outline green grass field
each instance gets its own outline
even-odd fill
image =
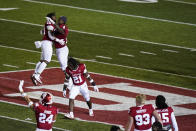
[[[196,30],[196,5],[178,3],[161,0],[157,3],[151,4],[143,4],[127,2],[123,2],[116,0],[38,0],[33,1],[15,0],[0,0],[0,8],[19,8],[15,10],[5,11],[0,11],[0,72],[27,69],[34,69],[34,65],[27,62],[37,63],[40,57],[40,50],[35,48],[34,41],[41,40],[41,36],[39,33],[45,21],[44,17],[49,12],[56,12],[57,16],[68,16],[68,25],[71,30],[68,38],[69,42],[68,45],[70,52],[70,56],[78,58],[87,65],[89,71],[136,79],[182,87],[192,89],[196,89]],[[0,131],[4,128],[11,130],[16,126],[19,131],[24,127],[28,127],[34,130],[34,125],[27,123],[16,122],[8,119],[0,118],[4,126],[0,126]],[[64,126],[63,124],[65,120],[60,119],[61,115],[58,122],[54,125],[57,127],[74,130],[75,126],[81,125],[81,121],[75,121],[69,124],[69,120]],[[25,108],[28,111],[20,116],[16,114],[10,114],[7,110],[3,110],[2,115],[8,116],[24,120],[26,116],[32,117],[32,112]],[[87,126],[91,126],[88,128],[98,129],[103,127],[106,131],[111,126],[100,124],[83,122],[85,126],[80,128],[83,130]],[[22,107],[0,103],[0,109],[3,105],[13,111],[15,107],[21,113]],[[52,61],[48,67],[60,67],[58,62]],[[19,67],[17,68],[4,66],[4,63]],[[111,58],[109,59],[100,58],[96,56],[103,56]],[[183,0],[186,2],[195,2],[195,0]],[[53,60],[57,60],[56,56],[53,56]],[[8,121],[12,126],[7,125]],[[146,52],[152,54],[143,54]]]

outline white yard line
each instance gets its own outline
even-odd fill
[[[163,43],[154,42],[148,41],[140,40],[129,38],[120,37],[107,35],[101,34],[92,33],[88,32],[73,30],[70,29],[71,32],[74,32],[84,34],[92,35],[96,36],[105,37],[111,38],[124,40],[133,41],[141,43],[150,44],[154,45],[165,46],[177,48],[192,50],[196,50],[196,48],[193,48],[181,46],[174,45]],[[0,18],[1,21],[5,21],[17,23],[29,25],[43,27],[43,25],[37,24],[26,22],[14,20],[11,20]]]
[[[59,63],[59,61],[55,60],[50,60],[53,62]]]
[[[32,65],[36,65],[36,63],[28,62],[25,63]]]
[[[97,61],[95,60],[90,60],[92,61],[88,61],[91,62],[98,63],[108,65],[120,67],[131,69],[141,70],[150,72],[154,72],[163,74],[168,75],[181,76],[179,77],[189,78],[196,79],[196,76],[183,75],[171,73],[165,72],[154,70],[142,68],[135,67],[122,65],[109,63]],[[0,45],[0,47],[9,48],[19,50],[30,52],[32,52],[41,53],[41,52],[24,49],[18,48],[13,47],[5,46]],[[81,61],[83,60],[81,59],[80,59]]]
[[[134,57],[136,56],[129,54],[119,53],[119,55],[123,56]]]
[[[196,5],[196,3],[192,2],[181,1],[175,0],[164,0],[166,1],[178,3],[187,4],[192,5]]]
[[[109,59],[113,59],[111,57],[101,56],[95,56],[98,58]]]
[[[23,120],[16,118],[6,116],[0,115],[0,118],[10,119],[11,120],[18,121],[22,122],[36,125],[36,123],[34,122],[29,121],[25,120]],[[69,130],[68,130],[56,127],[53,127],[53,129],[55,129],[63,131],[71,131]],[[36,126],[35,127],[36,129]]]
[[[93,9],[85,8],[78,7],[66,5],[52,3],[46,2],[37,1],[29,0],[23,0],[25,1],[33,3],[37,3],[42,4],[55,6],[64,7],[76,9],[89,11],[102,13],[109,14],[118,15],[132,17],[146,19],[156,21],[158,21],[172,23],[186,25],[192,26],[196,26],[196,24],[189,23],[183,22],[174,21],[165,19],[154,18],[150,17],[140,16],[128,14],[119,13],[115,12],[106,11]]]
[[[4,66],[14,68],[18,68],[20,67],[8,64],[1,64]]]
[[[162,49],[162,51],[174,53],[178,53],[178,51],[165,49]]]
[[[157,54],[149,52],[141,51],[139,52],[143,54],[153,55],[157,55]]]
[[[0,11],[6,11],[18,9],[19,8],[0,8]]]

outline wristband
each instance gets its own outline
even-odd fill
[[[22,93],[22,97],[24,97],[28,95],[26,93]]]
[[[63,82],[65,83],[63,84],[68,86],[69,83],[67,82]]]
[[[93,83],[95,81],[92,79],[88,82]]]
[[[33,105],[33,102],[31,100],[28,105],[29,106]]]
[[[88,78],[91,76],[88,74],[87,77]]]

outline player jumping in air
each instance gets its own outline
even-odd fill
[[[33,85],[38,85],[38,83],[42,84],[42,82],[40,78],[41,73],[43,72],[49,62],[51,61],[53,49],[52,48],[53,41],[57,42],[62,45],[66,44],[65,43],[64,39],[60,39],[56,38],[53,34],[56,29],[59,26],[55,24],[56,20],[56,18],[55,13],[49,13],[46,18],[47,20],[45,24],[43,32],[42,32],[44,36],[43,35],[43,39],[40,43],[40,41],[36,41],[35,44],[37,48],[40,48],[40,46],[42,50],[41,59],[36,65],[35,71],[33,75],[31,76],[32,82],[35,84]]]
[[[76,60],[72,58],[69,58],[68,61],[68,66],[66,69],[66,74],[65,72],[66,78],[64,84],[63,92],[63,96],[66,97],[66,92],[67,88],[69,85],[69,79],[71,78],[73,82],[73,84],[70,90],[69,95],[69,113],[65,114],[65,117],[70,119],[74,119],[74,115],[73,111],[74,105],[74,100],[79,93],[81,93],[85,100],[89,108],[89,114],[90,116],[94,116],[92,106],[92,101],[91,103],[88,87],[86,81],[87,78],[88,80],[94,88],[94,91],[98,92],[99,90],[96,86],[96,85],[93,79],[92,79],[87,71],[85,64],[80,63]]]
[[[172,131],[172,126],[174,129],[174,131],[178,131],[178,127],[174,113],[172,107],[170,107],[167,105],[165,97],[161,95],[158,95],[156,98],[156,107],[157,107],[156,109],[159,115],[160,115],[163,122],[163,129],[168,131]]]
[[[125,131],[130,131],[134,123],[135,128],[134,131],[152,131],[152,122],[151,120],[153,115],[156,119],[156,120],[160,122],[161,124],[162,122],[162,121],[159,115],[155,109],[152,104],[145,104],[146,96],[141,94],[141,95],[136,96],[136,105],[135,107],[131,107],[129,111],[129,119],[127,123]]]
[[[58,42],[54,41],[56,42],[54,42],[56,50],[56,54],[61,66],[62,71],[65,73],[65,70],[67,66],[68,56],[69,50],[67,46],[67,41],[68,31],[69,33],[68,28],[66,24],[67,18],[65,16],[61,16],[58,20],[58,24],[59,28],[54,32],[55,37],[59,39],[63,39],[65,42],[65,44],[63,45]]]
[[[36,120],[37,122],[37,126],[36,131],[52,131],[52,128],[53,124],[56,120],[58,111],[56,107],[52,106],[53,100],[52,102],[53,96],[53,95],[47,92],[42,93],[41,97],[40,98],[40,102],[33,103],[26,93],[24,93],[23,88],[22,89],[24,81],[22,80],[19,85],[19,90],[22,96],[27,102],[29,106],[35,113]]]

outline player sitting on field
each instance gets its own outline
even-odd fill
[[[64,84],[63,92],[63,96],[66,97],[66,92],[67,88],[69,85],[69,79],[71,78],[73,82],[73,84],[70,90],[69,97],[69,113],[65,114],[65,117],[70,119],[74,119],[73,106],[74,108],[74,100],[79,93],[81,93],[87,103],[87,104],[89,108],[89,114],[90,116],[94,116],[92,108],[92,101],[91,103],[88,87],[86,81],[86,77],[88,80],[94,88],[94,91],[98,92],[99,91],[93,79],[92,79],[87,71],[85,64],[80,63],[76,60],[73,58],[69,58],[68,61],[68,66],[66,69],[66,74],[65,72],[66,78]]]
[[[136,106],[130,108],[129,113],[129,119],[127,123],[125,131],[130,131],[134,123],[134,127],[135,127],[134,131],[152,131],[152,122],[151,120],[153,115],[156,119],[156,120],[160,122],[161,124],[162,122],[162,121],[160,117],[155,109],[152,104],[145,104],[146,98],[146,96],[142,94],[137,96],[136,97]]]
[[[172,107],[170,107],[167,105],[165,97],[161,95],[158,95],[156,98],[156,104],[157,108],[156,109],[159,114],[160,115],[163,122],[163,130],[168,131],[172,131],[172,126],[174,129],[174,131],[178,131],[178,127],[174,113]]]
[[[40,102],[33,103],[30,99],[26,93],[24,93],[23,88],[22,89],[24,81],[20,81],[19,90],[22,96],[23,97],[24,97],[27,102],[29,106],[35,113],[36,120],[37,122],[37,126],[36,131],[52,131],[52,128],[53,124],[56,120],[57,115],[58,111],[56,107],[52,106],[53,100],[52,102],[53,96],[51,93],[46,92],[42,93],[41,97],[40,98]]]

